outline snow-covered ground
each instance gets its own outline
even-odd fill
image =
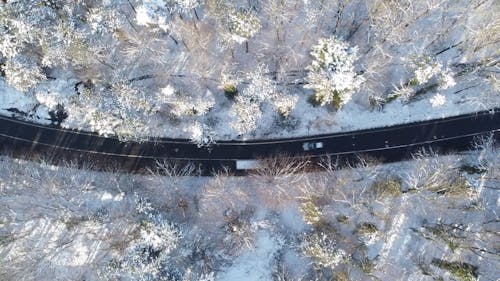
[[[498,48],[500,23],[496,16],[500,11],[498,0],[365,1],[308,1],[304,0],[236,1],[205,0],[201,1],[170,0],[54,1],[30,0],[26,1],[9,1],[0,5],[0,114],[15,115],[45,123],[59,115],[63,126],[98,132],[105,135],[117,135],[124,139],[141,139],[148,136],[189,138],[201,144],[217,139],[268,138],[317,134],[382,126],[461,114],[500,106]]]
[[[0,157],[0,280],[296,280],[380,280],[496,280],[499,273],[498,244],[500,193],[500,149],[489,147],[471,153],[438,157],[424,152],[414,160],[400,163],[379,165],[372,159],[366,159],[353,169],[319,171],[303,174],[274,173],[277,165],[264,165],[252,175],[242,177],[220,174],[214,177],[148,175],[144,176],[94,172]],[[170,167],[171,175],[181,175],[188,171]],[[300,163],[283,163],[280,167],[301,167]]]

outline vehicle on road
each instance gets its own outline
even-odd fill
[[[319,149],[323,148],[323,142],[304,142],[302,146],[304,151],[307,151]]]
[[[256,160],[250,159],[246,159],[248,160],[236,160],[236,169],[239,170],[249,170],[256,169],[258,166],[259,162]]]

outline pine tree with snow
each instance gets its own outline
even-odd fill
[[[241,44],[241,43],[245,42],[256,34],[261,28],[261,23],[258,17],[249,11],[243,10],[233,11],[228,14],[228,26],[231,34],[234,41]]]
[[[351,100],[352,96],[359,88],[364,81],[363,77],[355,73],[354,64],[357,58],[357,47],[351,47],[344,41],[336,37],[321,38],[317,45],[313,46],[311,53],[313,60],[307,68],[308,71],[307,80],[309,84],[304,87],[314,90],[316,94],[312,97],[313,102],[323,106],[329,104],[333,105],[336,109],[340,109],[346,103]]]

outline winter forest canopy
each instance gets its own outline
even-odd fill
[[[442,117],[500,107],[500,0],[25,0],[0,0],[0,113],[37,122],[90,131],[124,140],[142,141],[152,137],[188,138],[203,148],[220,139],[276,138],[353,130]],[[500,263],[498,250],[500,166],[500,151],[494,137],[483,138],[473,145],[477,150],[438,157],[432,149],[417,151],[411,160],[388,164],[360,155],[358,162],[343,168],[331,158],[319,159],[313,169],[309,158],[275,156],[256,160],[256,168],[240,178],[225,170],[204,178],[195,164],[165,161],[139,175],[120,173],[111,166],[105,171],[92,171],[94,163],[77,164],[78,160],[53,167],[54,155],[26,155],[35,162],[0,156],[0,280],[146,280],[190,281],[421,280],[496,280]]]
[[[499,78],[500,2],[493,0],[371,0],[266,0],[100,0],[9,0],[0,2],[0,85],[30,104],[27,115],[41,118],[49,112],[63,116],[62,125],[136,140],[151,136],[187,137],[205,146],[215,139],[263,137],[304,134],[353,128],[367,122],[359,112],[381,112],[390,107],[394,111],[417,111],[421,108],[458,112],[472,108],[490,108],[499,105]]]
[[[331,163],[315,173],[307,172],[307,159],[270,158],[262,161],[260,168],[245,177],[235,177],[223,172],[210,177],[198,177],[195,165],[181,166],[163,163],[160,167],[164,174],[136,175],[75,169],[74,164],[56,166],[0,157],[0,280],[77,280],[100,281],[108,280],[175,281],[265,281],[452,280],[469,281],[496,280],[500,263],[498,256],[498,189],[500,181],[500,150],[487,141],[472,153],[439,157],[431,152],[418,153],[412,161],[380,165],[373,159],[363,158],[355,168],[339,170]]]

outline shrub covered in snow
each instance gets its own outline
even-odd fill
[[[212,128],[204,123],[196,122],[191,126],[191,140],[195,143],[196,143],[198,147],[209,147],[215,143],[215,137],[216,135]]]
[[[236,117],[236,121],[232,122],[231,126],[240,134],[244,134],[250,132],[255,131],[257,127],[257,124],[262,114],[260,107],[260,104],[250,101],[249,99],[238,97],[235,104],[232,109],[232,114]]]
[[[409,64],[412,74],[412,76],[409,82],[395,87],[391,94],[387,98],[386,102],[390,102],[398,98],[405,102],[410,102],[415,96],[417,94],[425,93],[434,89],[445,90],[454,87],[456,83],[451,69],[442,65],[438,60],[429,56],[418,56],[411,59]],[[445,96],[437,92],[430,100],[431,104],[435,108],[442,106],[446,100]]]
[[[304,220],[307,224],[313,225],[321,221],[322,219],[322,213],[320,209],[310,200],[301,204],[301,208],[300,209],[302,213]]]
[[[430,57],[419,57],[414,60],[412,65],[414,69],[414,77],[409,84],[416,85],[423,85],[432,82],[438,83],[441,89],[445,89],[453,87],[456,84],[452,73],[450,69],[444,68],[442,64],[436,60]]]
[[[276,98],[273,102],[273,103],[277,110],[280,115],[286,118],[290,116],[298,101],[299,96],[295,95],[289,95],[287,96],[279,93],[278,98]]]
[[[312,258],[315,265],[320,268],[334,268],[340,264],[346,258],[346,254],[344,250],[338,248],[334,240],[333,240],[325,234],[321,233],[312,233],[304,236],[304,240],[301,245],[301,248],[305,256]]]
[[[233,128],[237,130],[241,134],[253,131],[257,128],[257,123],[262,114],[261,105],[264,101],[269,100],[276,90],[274,82],[265,74],[267,72],[267,68],[261,65],[247,76],[250,82],[244,90],[236,97],[234,107],[233,105],[232,114],[238,119],[232,123]]]

